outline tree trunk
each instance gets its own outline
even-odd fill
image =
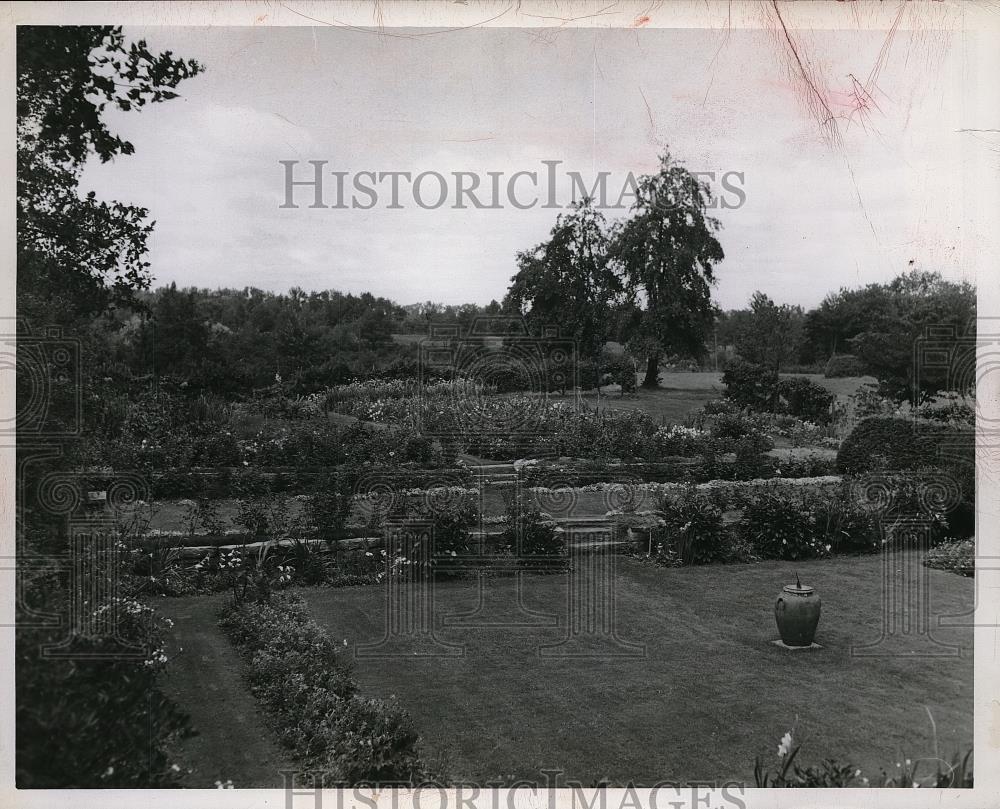
[[[659,362],[659,353],[649,355],[647,359],[647,365],[644,379],[642,383],[643,388],[658,388]]]

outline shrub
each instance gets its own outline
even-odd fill
[[[970,577],[975,575],[975,539],[967,539],[942,543],[928,552],[923,562],[927,566],[932,568],[950,571],[961,575]]]
[[[653,436],[653,444],[655,448],[655,454],[660,457],[694,457],[705,454],[711,451],[712,447],[711,435],[706,431],[674,425],[670,427],[660,427]]]
[[[873,417],[860,422],[842,444],[837,457],[837,468],[842,474],[861,475],[867,473],[912,472],[921,474],[926,494],[932,499],[939,496],[933,492],[935,488],[947,493],[949,520],[955,536],[969,536],[974,529],[975,481],[975,438],[973,430],[937,425],[928,425],[901,418]]]
[[[920,407],[918,413],[921,418],[956,426],[975,427],[975,409],[973,405],[963,401],[953,400],[943,404],[929,403]]]
[[[750,492],[743,496],[743,511],[738,530],[745,541],[763,558],[794,560],[825,557],[834,553],[871,552],[880,548],[881,536],[876,518],[858,506],[846,486],[831,492],[802,492],[795,495],[771,487]]]
[[[406,441],[403,451],[403,460],[408,461],[425,464],[430,463],[435,460],[440,460],[439,453],[436,453],[433,441],[428,437],[421,435],[413,435]]]
[[[738,403],[731,399],[722,398],[724,399],[714,399],[707,402],[703,405],[702,410],[706,415],[717,415],[723,413],[736,413],[740,412],[741,407]]]
[[[805,377],[791,377],[780,380],[777,387],[780,407],[785,413],[804,419],[819,421],[828,421],[830,417],[830,409],[835,397],[829,390]]]
[[[710,563],[727,560],[729,555],[722,523],[722,511],[709,496],[689,487],[679,496],[664,496],[660,498],[659,510],[664,522],[662,534],[654,544],[658,557],[669,563],[675,558],[685,565]]]
[[[859,474],[867,472],[891,470],[896,471],[916,470],[929,467],[943,469],[974,468],[974,433],[970,430],[938,425],[922,425],[910,419],[885,417],[871,417],[860,422],[842,443],[837,456],[837,468],[844,474]]]
[[[578,380],[580,388],[584,390],[591,390],[597,387],[599,374],[601,385],[616,384],[620,386],[623,394],[635,391],[636,379],[635,367],[631,359],[624,355],[603,351],[599,359],[590,359],[579,362],[578,367]]]
[[[742,412],[736,413],[724,413],[719,415],[714,419],[710,431],[713,437],[719,439],[730,439],[735,440],[744,438],[761,432],[760,427],[761,422],[750,414]]]
[[[160,675],[168,661],[162,646],[168,624],[150,608],[130,596],[109,598],[101,604],[90,602],[92,634],[68,633],[66,625],[45,625],[29,619],[35,614],[69,615],[71,595],[54,575],[41,577],[26,570],[19,573],[24,587],[22,608],[39,611],[19,616],[16,639],[16,776],[18,789],[68,788],[153,787],[177,786],[168,751],[176,748],[177,740],[190,732],[189,719],[167,698],[160,686]],[[116,593],[124,580],[117,578],[98,583],[97,578],[109,575],[107,570],[91,570],[93,593]],[[73,641],[66,657],[46,656],[44,649],[61,647],[69,637]]]
[[[722,380],[726,387],[725,396],[741,406],[761,410],[768,409],[776,394],[779,378],[776,372],[759,365],[739,359],[735,359],[727,364]]]
[[[502,544],[518,557],[522,564],[532,566],[547,566],[564,567],[566,563],[566,544],[553,519],[535,510],[516,503],[505,516],[502,532]]]
[[[268,712],[281,740],[304,767],[330,783],[419,783],[429,776],[418,750],[418,737],[407,714],[395,703],[359,697],[345,653],[307,614],[302,600],[285,595],[262,604],[248,603],[224,611],[221,622],[246,663],[245,676],[252,692]]]
[[[866,375],[867,372],[864,364],[858,357],[848,354],[832,356],[825,366],[824,375],[827,378],[858,377]]]
[[[352,509],[355,485],[355,474],[345,471],[326,476],[325,483],[320,490],[309,495],[306,500],[305,511],[307,521],[316,532],[319,538],[329,541],[335,540],[341,535],[346,520],[350,515]]]
[[[895,538],[898,528],[907,528],[915,519],[924,523],[929,529],[930,543],[940,542],[946,537],[965,538],[974,532],[974,509],[971,503],[959,498],[959,493],[942,478],[941,472],[931,468],[907,472],[877,473],[856,477],[854,484],[859,500],[867,500],[869,510],[880,520],[886,539]]]

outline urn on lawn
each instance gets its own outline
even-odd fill
[[[812,587],[801,583],[796,575],[796,584],[785,585],[775,604],[775,618],[782,642],[788,647],[808,647],[813,643],[821,611],[821,600]]]

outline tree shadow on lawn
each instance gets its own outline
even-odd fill
[[[782,734],[794,726],[804,764],[830,757],[856,764],[870,777],[902,760],[934,755],[934,743],[925,705],[936,720],[938,752],[944,757],[972,745],[972,637],[970,628],[934,629],[933,640],[911,635],[888,640],[872,650],[882,655],[858,656],[851,648],[876,643],[882,634],[884,585],[884,556],[869,556],[800,563],[775,562],[668,569],[618,556],[614,618],[620,640],[645,646],[644,656],[558,656],[559,643],[566,635],[568,576],[525,574],[520,597],[534,617],[518,609],[518,581],[511,577],[485,578],[482,594],[471,580],[437,583],[433,594],[437,639],[464,647],[462,657],[422,657],[404,654],[356,658],[356,675],[364,693],[397,698],[412,715],[431,760],[439,760],[453,779],[523,778],[542,782],[542,769],[557,769],[586,785],[600,778],[627,781],[752,779],[753,757],[773,755]],[[369,645],[386,633],[386,589],[379,587],[304,590],[314,617],[337,638]],[[777,634],[772,609],[781,585],[794,580],[795,571],[816,588],[824,603],[817,641],[823,649],[790,652],[771,645]],[[967,613],[973,606],[973,582],[944,572],[926,570],[931,616]],[[494,626],[454,626],[454,622],[476,610],[478,600]],[[940,656],[942,644],[957,644],[960,656]],[[556,616],[559,625],[541,626],[537,615]],[[555,646],[556,656],[540,657],[539,646]],[[597,638],[591,647],[607,651],[608,644]],[[594,584],[583,575],[583,590]]]

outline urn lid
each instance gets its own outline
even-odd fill
[[[802,595],[808,595],[814,593],[814,587],[807,585],[803,585],[797,582],[796,584],[788,584],[783,587],[783,591],[791,594]]]

